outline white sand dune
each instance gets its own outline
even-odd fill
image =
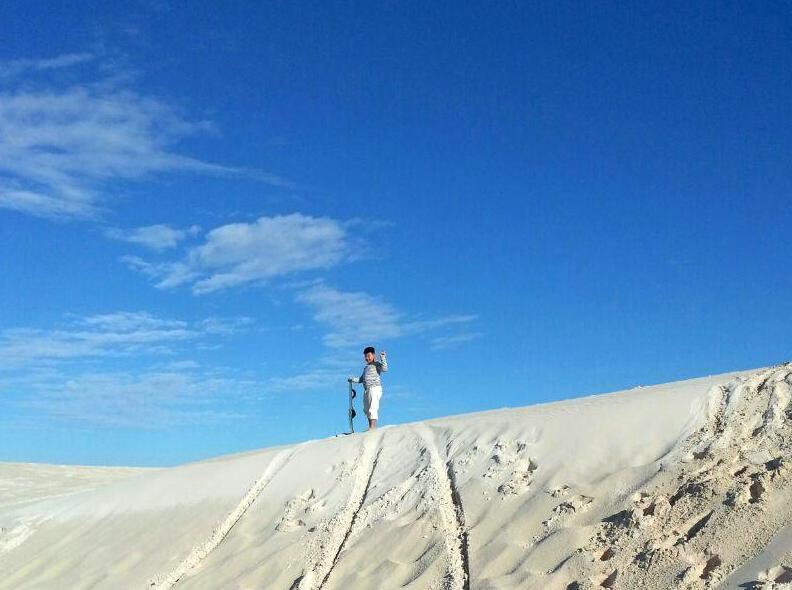
[[[107,470],[0,464],[0,589],[279,589],[288,590],[412,588],[462,590],[627,588],[780,588],[792,585],[792,407],[791,402],[792,364],[669,384],[539,406],[487,412],[381,429],[374,432],[231,456],[160,470]]]

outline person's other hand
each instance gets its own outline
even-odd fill
[[[353,383],[355,380],[355,378],[351,376],[349,376],[347,380],[349,384],[350,383]]]

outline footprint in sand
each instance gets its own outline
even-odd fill
[[[618,574],[618,570],[615,569],[603,579],[599,582],[599,586],[603,588],[614,588]]]
[[[495,442],[492,459],[483,477],[494,479],[501,479],[502,483],[498,486],[497,491],[504,497],[524,494],[529,489],[534,477],[534,473],[538,467],[537,461],[524,453],[528,445],[525,441],[505,442],[500,440]]]
[[[710,511],[692,520],[690,525],[685,532],[680,535],[674,544],[675,545],[682,545],[690,541],[703,530],[715,511],[711,510]]]
[[[697,588],[708,587],[710,583],[714,581],[718,573],[718,568],[722,565],[722,561],[719,555],[714,554],[695,557],[691,566],[685,570],[681,577],[682,584],[687,588]]]
[[[731,506],[749,504],[755,504],[764,502],[764,496],[770,486],[776,479],[785,475],[787,471],[787,464],[782,457],[776,457],[766,461],[759,469],[749,473],[750,465],[743,466],[733,473],[733,477],[738,479],[736,485],[727,492],[726,504]]]
[[[342,463],[334,465],[328,470],[331,472],[335,472],[335,478],[337,482],[342,482],[353,474],[355,465],[353,461],[343,461]]]
[[[514,467],[508,479],[498,487],[498,492],[503,496],[520,495],[528,491],[533,481],[534,473],[538,467],[537,463],[531,458],[527,458],[518,462]]]
[[[566,484],[560,485],[547,490],[545,492],[554,498],[564,497],[568,495],[570,491],[570,486]]]
[[[671,509],[671,504],[669,498],[662,494],[654,496],[644,492],[640,492],[633,496],[633,506],[634,506],[632,518],[639,523],[639,527],[645,521],[650,520],[654,517],[661,517],[666,515]]]
[[[700,579],[706,580],[710,580],[714,577],[713,575],[716,569],[722,565],[722,561],[719,555],[713,555],[704,562],[702,571],[699,575]]]
[[[467,473],[469,469],[479,461],[481,455],[487,451],[477,444],[459,454],[454,460],[453,465],[455,472],[459,475]]]
[[[613,548],[611,547],[607,547],[602,553],[599,558],[600,561],[608,561],[614,557],[615,556],[615,552]]]
[[[577,495],[558,505],[552,509],[553,515],[548,519],[543,522],[544,526],[548,529],[558,528],[575,515],[588,509],[594,499],[591,497],[583,495]]]
[[[494,444],[490,463],[483,477],[492,478],[498,476],[521,459],[529,444],[523,441],[507,441],[497,440]]]
[[[322,510],[325,505],[324,499],[317,502],[312,502],[315,496],[313,489],[310,489],[299,496],[288,501],[285,507],[283,515],[275,529],[280,532],[290,532],[306,526],[306,524],[299,516],[316,512]]]

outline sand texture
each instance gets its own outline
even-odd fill
[[[0,464],[0,589],[92,589],[169,590],[228,589],[329,590],[370,589],[463,590],[792,588],[792,364],[710,377],[549,404],[486,412],[380,429],[374,432],[314,441],[157,470],[112,469]]]

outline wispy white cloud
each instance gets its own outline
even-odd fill
[[[477,332],[462,332],[464,333],[439,336],[432,338],[431,343],[431,349],[435,351],[449,349],[477,339],[481,337],[483,333]]]
[[[363,292],[344,292],[322,284],[318,284],[298,293],[296,298],[298,302],[308,305],[313,311],[315,320],[331,330],[324,337],[325,345],[333,347],[344,347],[359,342],[393,339],[401,335],[403,316],[388,302]]]
[[[209,318],[192,324],[178,320],[164,319],[142,312],[118,312],[116,313],[73,318],[63,326],[53,329],[29,328],[10,328],[0,331],[0,368],[8,369],[25,365],[85,358],[131,356],[129,355],[172,353],[176,344],[194,340],[204,339],[214,335],[228,335],[243,329],[251,322],[246,318]]]
[[[16,76],[29,71],[43,71],[59,69],[71,67],[95,60],[95,55],[87,52],[62,54],[53,58],[8,60],[0,62],[0,77],[9,77]]]
[[[291,375],[270,377],[266,382],[266,388],[268,392],[277,393],[285,391],[293,392],[300,391],[337,391],[342,390],[347,386],[346,379],[350,372],[354,373],[359,367],[360,351],[356,351],[356,354],[347,354],[351,351],[332,349],[316,358],[310,359],[299,363],[299,371]]]
[[[245,317],[209,317],[193,322],[158,317],[144,312],[118,312],[81,317],[73,316],[54,329],[20,328],[0,330],[0,412],[40,422],[49,418],[62,425],[85,424],[106,427],[118,426],[144,428],[173,426],[177,424],[213,422],[254,412],[253,402],[261,397],[264,386],[256,377],[242,371],[200,363],[189,356],[204,346],[226,343],[228,337],[247,330],[254,321]]]
[[[363,292],[341,291],[320,283],[297,293],[297,301],[307,305],[313,310],[315,320],[330,330],[323,336],[324,345],[335,348],[348,346],[363,342],[385,341],[412,335],[422,334],[450,326],[468,324],[477,318],[473,315],[452,315],[434,319],[427,319],[410,317],[396,309],[393,305],[382,299]]]
[[[276,393],[281,392],[310,391],[324,389],[340,388],[346,385],[345,379],[346,375],[344,372],[331,368],[323,367],[314,367],[293,375],[284,377],[274,377],[269,379],[266,384],[268,391]]]
[[[67,199],[21,188],[18,182],[0,178],[0,208],[14,210],[45,218],[56,219],[88,219],[100,217],[102,210],[89,199]]]
[[[62,87],[53,82],[21,85],[12,83],[18,75],[30,70],[45,72],[94,60],[92,54],[67,54],[50,59],[20,60],[0,64],[0,73],[7,89],[0,96],[0,207],[51,219],[95,219],[102,216],[113,195],[122,190],[125,182],[145,180],[165,172],[181,172],[203,174],[245,174],[282,187],[289,182],[258,170],[243,171],[185,155],[179,148],[181,141],[190,136],[214,131],[213,124],[203,120],[190,120],[175,106],[128,88],[130,80],[122,75]]]
[[[181,242],[187,238],[197,236],[200,232],[200,226],[194,225],[185,229],[174,228],[165,224],[158,224],[127,229],[115,228],[107,228],[104,235],[111,239],[137,244],[156,251],[162,251],[176,247]]]
[[[293,213],[289,215],[264,216],[251,223],[236,223],[224,225],[209,231],[203,244],[188,249],[182,260],[167,262],[151,262],[138,257],[127,256],[123,259],[130,267],[143,273],[154,279],[158,288],[170,288],[189,283],[194,293],[202,294],[314,270],[326,270],[353,256],[353,246],[344,224],[334,219]]]
[[[227,369],[205,369],[187,360],[168,367],[149,367],[134,371],[111,371],[57,372],[43,373],[34,378],[26,377],[21,394],[19,380],[0,378],[0,402],[7,407],[12,406],[17,413],[34,415],[38,424],[49,418],[61,424],[109,427],[154,428],[172,427],[184,424],[204,424],[245,417],[255,409],[253,404],[261,395],[262,385],[254,379]]]
[[[212,317],[204,319],[196,323],[196,327],[203,333],[211,335],[218,335],[229,336],[246,330],[255,323],[254,319],[249,317],[241,316],[239,317]]]
[[[200,271],[192,268],[187,264],[183,262],[151,262],[137,256],[127,255],[120,258],[130,269],[137,271],[145,275],[154,281],[157,288],[162,289],[167,289],[176,287],[190,282],[200,276]]]
[[[99,89],[85,86],[59,91],[25,91],[0,93],[0,161],[0,206],[40,216],[54,218],[92,218],[98,215],[105,198],[100,189],[113,181],[140,179],[152,174],[169,171],[228,172],[232,169],[179,154],[173,148],[178,139],[210,128],[206,122],[189,122],[166,104],[130,91]]]
[[[179,360],[175,361],[172,361],[164,364],[164,369],[168,371],[178,371],[196,369],[200,367],[200,363],[193,360]]]

